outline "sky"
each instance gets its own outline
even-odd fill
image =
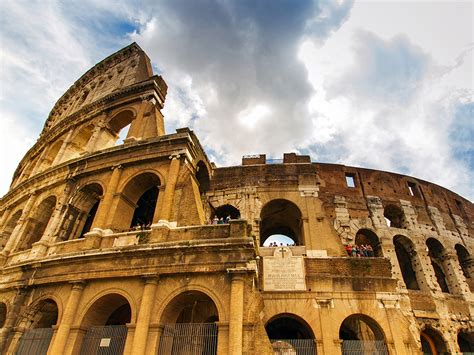
[[[164,0],[160,1],[86,0],[79,2],[46,0],[34,1],[2,0],[0,8],[0,197],[7,192],[15,169],[25,153],[35,142],[54,103],[88,69],[112,53],[135,41],[146,51],[152,62],[155,73],[162,75],[169,87],[164,111],[167,133],[173,133],[176,128],[189,127],[196,132],[210,159],[219,166],[238,165],[243,155],[265,153],[270,158],[281,158],[284,152],[308,153],[313,161],[335,163],[384,170],[409,175],[441,185],[474,201],[474,48],[474,1],[389,1],[303,0],[293,1]]]

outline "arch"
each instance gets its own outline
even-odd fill
[[[363,352],[356,352],[358,353],[364,353],[364,351],[381,351],[381,353],[388,353],[385,339],[385,335],[379,324],[372,318],[363,314],[353,314],[344,319],[344,320],[341,324],[339,331],[339,338],[342,342],[342,353],[347,354],[354,353],[350,351],[358,350]]]
[[[406,236],[396,235],[393,239],[393,243],[394,245],[398,263],[402,274],[403,279],[407,288],[413,290],[420,290],[419,286],[416,273],[414,267],[415,262],[414,257],[416,255],[415,246]]]
[[[291,201],[284,199],[276,199],[265,204],[260,213],[261,222],[260,227],[260,243],[262,247],[268,238],[277,235],[282,235],[293,240],[295,245],[304,245],[304,241],[302,227],[302,215],[300,209]]]
[[[20,319],[23,326],[26,329],[22,335],[15,354],[22,355],[30,354],[32,350],[37,354],[47,353],[53,334],[53,326],[57,325],[58,317],[58,307],[56,302],[52,298],[46,297],[36,302],[26,310]]]
[[[430,327],[424,327],[426,328],[420,332],[420,338],[422,349],[421,349],[424,354],[431,354],[435,355],[447,353],[447,347],[445,342],[442,336],[439,332],[434,329]]]
[[[458,259],[459,264],[463,273],[467,280],[471,278],[469,267],[471,260],[470,254],[464,246],[460,244],[456,244],[455,247],[456,252]]]
[[[462,331],[460,331],[457,336],[457,340],[459,348],[462,354],[463,353],[474,353],[474,332]]]
[[[355,244],[359,246],[362,245],[370,245],[373,250],[375,258],[376,257],[383,257],[383,254],[381,244],[379,238],[376,233],[369,229],[360,229],[356,234],[355,240]]]
[[[445,251],[445,249],[439,241],[434,238],[428,238],[426,242],[426,246],[428,247],[428,256],[430,259],[435,276],[440,287],[442,292],[446,293],[450,293],[448,284],[448,280],[446,279],[446,275],[443,255]]]
[[[205,163],[201,160],[202,161],[199,161],[196,167],[196,178],[198,182],[199,186],[199,190],[201,194],[206,192],[209,190],[210,186],[210,175]]]
[[[6,303],[2,302],[0,302],[0,328],[3,328],[5,324],[7,312],[7,307]]]
[[[102,185],[96,182],[91,182],[79,188],[75,194],[71,198],[65,209],[61,225],[58,232],[59,239],[64,240],[82,238],[91,228],[99,205],[104,192]]]
[[[75,134],[68,145],[66,150],[62,159],[64,161],[76,158],[87,152],[87,145],[93,134],[94,130],[94,124],[89,124],[83,126],[76,130]]]
[[[25,232],[17,249],[20,251],[30,249],[34,243],[38,242],[41,238],[53,214],[54,210],[56,206],[56,196],[52,195],[40,201],[42,202],[37,206],[33,215],[28,218],[26,227]]]
[[[229,216],[230,218],[231,219],[240,219],[240,210],[235,207],[229,204],[225,204],[220,206],[215,209],[212,217],[217,217],[218,219],[223,218],[221,219],[226,220]]]
[[[110,346],[117,353],[122,353],[124,348],[128,332],[126,325],[131,322],[132,316],[132,308],[128,299],[120,293],[110,292],[94,299],[93,303],[89,305],[81,321],[81,326],[87,329],[84,339],[75,346],[80,347],[82,353],[95,353],[100,349],[101,343],[101,339],[107,338]]]
[[[184,291],[173,297],[173,299],[167,303],[161,315],[160,322],[168,324],[183,323],[208,323],[211,319],[213,323],[219,320],[219,314],[217,306],[211,297],[202,291],[192,290]]]
[[[398,228],[406,228],[405,225],[405,216],[401,208],[395,205],[391,204],[390,204],[384,207],[384,216],[386,220],[389,227]]]
[[[0,250],[2,250],[5,246],[12,233],[18,222],[21,216],[23,211],[21,210],[17,210],[17,211],[13,213],[13,215],[9,218],[7,223],[5,224],[0,242]]]
[[[114,228],[125,230],[136,225],[147,225],[152,224],[159,193],[159,187],[161,183],[159,176],[153,172],[143,172],[132,177],[126,182],[120,195],[120,200],[116,210],[113,225]]]
[[[53,142],[51,142],[49,148],[44,156],[38,169],[38,173],[45,170],[52,166],[64,142],[64,138],[61,138]]]

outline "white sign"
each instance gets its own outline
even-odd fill
[[[302,256],[293,256],[289,247],[276,247],[272,257],[264,257],[263,260],[263,287],[265,291],[302,291],[306,290],[305,274],[304,269],[304,260]]]
[[[111,338],[102,338],[100,342],[100,347],[109,347],[110,345]]]

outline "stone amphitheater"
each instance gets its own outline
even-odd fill
[[[438,185],[412,177],[376,170],[312,162],[309,156],[287,153],[279,160],[270,160],[264,155],[244,156],[240,166],[217,167],[209,160],[195,133],[186,127],[166,135],[162,111],[168,87],[162,77],[153,74],[149,58],[135,42],[97,64],[76,81],[55,104],[38,139],[19,164],[8,193],[0,199],[0,353],[7,354],[426,354],[466,354],[474,351],[474,269],[473,254],[474,208],[472,202]]]

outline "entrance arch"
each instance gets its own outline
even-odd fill
[[[474,353],[474,333],[472,332],[466,332],[462,331],[458,333],[457,340],[459,348],[462,354],[463,353]]]
[[[273,348],[276,354],[282,353],[295,354],[315,354],[316,350],[314,333],[308,323],[301,318],[293,314],[285,313],[276,316],[269,320],[266,325],[265,328]]]
[[[420,334],[420,339],[422,347],[422,352],[425,354],[440,355],[446,353],[447,349],[446,344],[443,338],[439,332],[427,326]]]
[[[127,299],[121,295],[116,293],[112,293],[101,297],[92,304],[87,311],[81,323],[81,327],[87,329],[87,331],[81,345],[81,354],[85,355],[95,353],[101,349],[106,348],[114,354],[122,354],[124,349],[127,336],[127,325],[131,320],[131,308]],[[104,339],[108,339],[104,343]]]
[[[292,241],[294,245],[304,245],[304,241],[302,229],[302,215],[300,210],[294,203],[284,199],[277,199],[269,202],[262,208],[260,216],[261,220],[260,231],[260,246],[267,245],[270,241],[275,242],[279,245],[280,243],[278,238],[282,238],[281,236],[288,238]]]
[[[375,320],[370,317],[363,314],[353,314],[345,319],[342,323],[339,330],[339,338],[342,342],[342,354],[363,354],[367,353],[388,354],[388,350],[385,341],[385,336],[383,330]]]
[[[25,327],[26,329],[20,339],[16,353],[18,355],[27,355],[31,354],[46,355],[53,335],[53,326],[57,324],[58,316],[58,308],[56,302],[49,298],[39,301],[27,310],[21,319],[20,326]]]
[[[158,354],[162,355],[181,354],[217,354],[217,335],[218,331],[216,322],[220,321],[216,305],[210,297],[201,291],[186,291],[173,298],[165,308],[161,316],[161,322],[164,326],[159,345]]]

